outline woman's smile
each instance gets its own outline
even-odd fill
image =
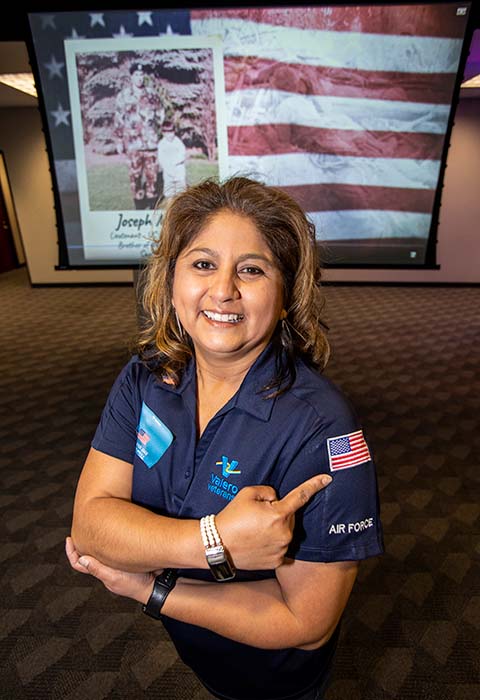
[[[173,303],[181,324],[192,340],[196,354],[208,358],[248,357],[253,362],[270,340],[281,314],[283,303],[283,280],[269,247],[252,221],[246,217],[227,210],[220,210],[205,226],[186,249],[182,251],[176,262],[173,289]]]
[[[212,322],[226,324],[237,324],[245,318],[242,314],[228,313],[223,313],[205,310],[202,312],[207,319]]]

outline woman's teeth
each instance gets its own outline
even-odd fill
[[[216,313],[209,311],[203,311],[204,315],[209,319],[214,321],[228,323],[237,323],[242,320],[244,316],[240,314],[224,314]]]

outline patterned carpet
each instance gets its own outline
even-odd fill
[[[327,372],[351,397],[361,417],[377,460],[387,552],[384,557],[365,561],[347,609],[329,700],[474,700],[480,697],[479,641],[480,621],[480,464],[480,287],[460,288],[330,286],[326,288],[333,355]],[[9,700],[90,700],[115,699],[208,700],[210,696],[178,658],[165,633],[130,601],[113,597],[97,582],[70,570],[64,554],[64,538],[68,534],[75,485],[109,387],[128,355],[128,343],[135,331],[135,301],[132,287],[30,288],[24,269],[0,275],[1,348],[0,353],[0,513],[0,660],[1,696]]]

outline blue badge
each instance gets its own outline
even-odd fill
[[[169,429],[147,405],[143,401],[139,425],[137,432],[136,454],[142,459],[148,468],[153,467],[163,455],[173,441],[173,434]]]

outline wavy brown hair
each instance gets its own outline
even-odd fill
[[[178,323],[172,303],[173,282],[176,260],[180,254],[219,211],[226,210],[247,217],[254,223],[269,247],[283,278],[284,294],[284,307],[288,313],[286,321],[279,322],[272,338],[277,351],[277,371],[266,389],[276,388],[275,394],[288,388],[294,380],[296,357],[301,356],[313,367],[322,370],[328,360],[329,347],[325,332],[326,327],[321,318],[324,300],[320,284],[321,272],[314,227],[296,201],[283,191],[245,177],[233,177],[223,182],[211,179],[189,188],[171,200],[164,216],[159,238],[154,244],[140,283],[144,321],[136,349],[140,357],[157,375],[177,384],[184,368],[194,352],[192,342]]]

